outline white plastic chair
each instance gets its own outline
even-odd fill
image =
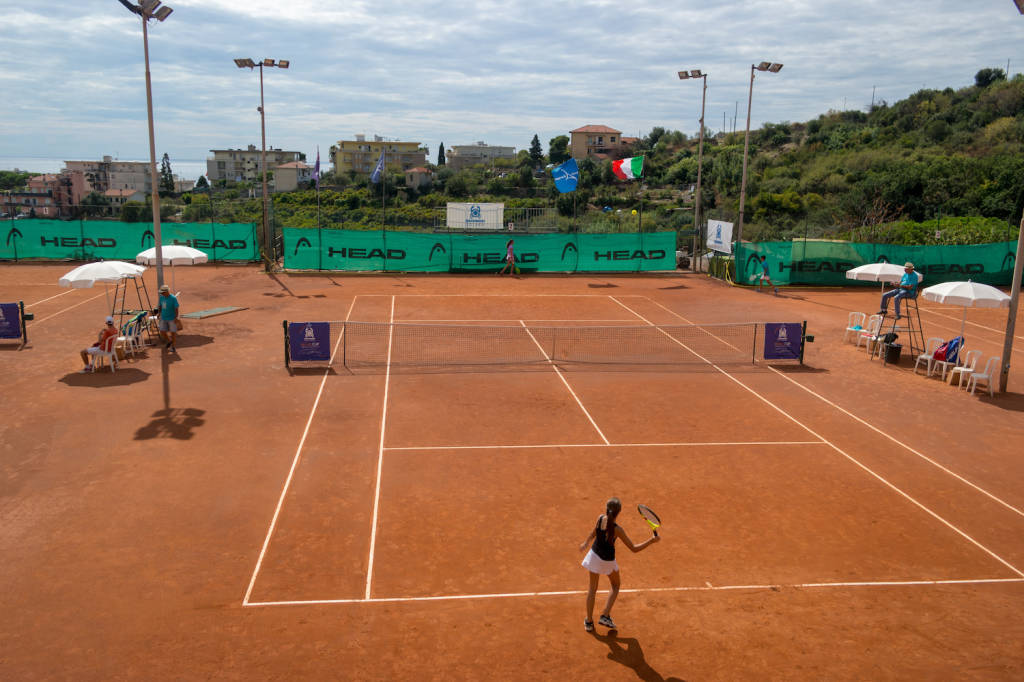
[[[133,357],[137,349],[137,340],[139,325],[138,318],[134,318],[122,327],[122,328],[115,344],[115,351],[119,349],[123,349],[125,356],[129,356]]]
[[[104,342],[104,346],[96,353],[92,355],[92,372],[95,372],[104,361],[109,359],[112,373],[116,372],[116,367],[118,362],[116,352],[117,336],[111,336]]]
[[[852,332],[855,337],[864,329],[866,318],[866,314],[862,312],[849,312],[848,321],[844,334],[843,341],[845,343]]]
[[[881,327],[882,319],[882,315],[877,314],[873,314],[868,317],[867,323],[862,331],[861,330],[857,338],[857,347],[859,348],[861,340],[865,341],[868,352],[872,352],[872,344],[878,340],[878,334]]]
[[[964,356],[964,360],[963,364],[952,369],[949,376],[949,383],[952,384],[954,376],[959,376],[958,384],[958,388],[962,388],[964,377],[969,376],[976,371],[978,361],[983,353],[979,350],[970,350]]]
[[[943,339],[936,337],[932,337],[927,340],[924,353],[918,355],[915,362],[914,371],[915,375],[919,365],[924,361],[926,364],[926,376],[930,376],[934,359],[934,352],[944,343]]]
[[[984,381],[987,387],[990,397],[994,397],[993,384],[994,377],[1000,361],[1000,357],[994,356],[989,358],[982,372],[972,372],[968,381],[968,389],[972,395],[974,394],[978,381]]]

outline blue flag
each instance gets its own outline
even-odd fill
[[[384,151],[382,150],[381,154],[375,167],[371,175],[371,180],[374,184],[379,183],[382,172],[384,172]]]
[[[319,149],[317,146],[317,154],[316,163],[313,172],[313,178],[315,181],[316,189],[319,190],[320,170],[320,156]]]
[[[579,170],[575,159],[572,158],[551,170],[557,190],[562,193],[566,193],[574,191],[577,185]]]

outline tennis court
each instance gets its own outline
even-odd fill
[[[190,270],[196,307],[247,306],[247,311],[190,323],[174,362],[156,351],[92,385],[62,375],[52,356],[95,326],[60,310],[103,312],[102,292],[84,289],[37,305],[32,349],[0,354],[0,362],[20,370],[11,385],[35,399],[4,403],[17,418],[4,427],[5,457],[12,463],[6,489],[7,611],[17,615],[2,630],[25,645],[0,660],[12,672],[94,669],[98,675],[173,669],[181,675],[328,675],[343,667],[350,678],[532,678],[594,673],[612,679],[917,676],[957,671],[1010,679],[1022,670],[1020,608],[1024,603],[1024,558],[1019,394],[987,402],[944,391],[914,410],[921,380],[898,368],[886,373],[838,343],[846,302],[825,291],[774,301],[689,275],[500,280],[489,277],[268,277],[254,270],[222,267]],[[621,521],[635,541],[647,535],[635,503],[651,505],[663,518],[663,540],[637,556],[620,549],[624,589],[614,610],[620,633],[589,636],[581,630],[586,576],[577,547],[612,493],[626,503]],[[740,344],[720,323],[805,320],[816,337],[804,366],[745,361],[746,347],[706,363],[700,351],[685,360],[643,362],[648,353],[694,344],[692,324],[731,345]],[[287,371],[280,351],[282,319],[351,321],[353,366]],[[25,267],[0,290],[35,302],[50,275]],[[590,361],[555,361],[554,329],[571,329]],[[446,352],[468,338],[457,357],[491,358],[481,365],[446,366]],[[97,412],[112,415],[96,448],[81,435],[94,430]],[[51,412],[40,404],[60,405],[65,426],[45,431]],[[127,667],[99,661],[94,652],[103,641]],[[602,361],[615,347],[637,357],[628,363]],[[501,362],[495,346],[523,354],[518,364]],[[56,653],[68,656],[68,668],[53,667]],[[957,421],[934,418],[935,411],[959,414]],[[436,339],[456,326],[457,338]]]

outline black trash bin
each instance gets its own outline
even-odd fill
[[[885,355],[885,364],[898,364],[900,360],[902,345],[898,343],[890,343],[885,345],[884,351]]]

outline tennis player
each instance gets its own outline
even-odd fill
[[[598,624],[613,630],[617,628],[609,615],[620,588],[620,579],[619,568],[615,558],[615,541],[618,537],[634,553],[642,550],[651,544],[660,540],[659,536],[655,535],[640,544],[634,545],[625,532],[615,521],[621,509],[621,502],[617,497],[613,497],[606,503],[606,513],[599,517],[595,526],[579,548],[582,552],[592,540],[592,545],[581,565],[588,570],[590,580],[586,603],[587,613],[584,625],[586,631],[590,632],[594,630],[593,613],[597,588],[600,575],[608,575],[611,588],[603,611],[599,619]]]
[[[774,294],[778,296],[778,288],[772,282],[770,278],[770,267],[766,259],[766,256],[762,255],[760,259],[760,264],[763,272],[760,275],[760,285],[772,286],[774,290]]]
[[[506,245],[506,261],[505,265],[498,274],[500,275],[504,275],[506,271],[510,271],[514,273],[516,268],[514,258],[514,240],[510,239]]]

